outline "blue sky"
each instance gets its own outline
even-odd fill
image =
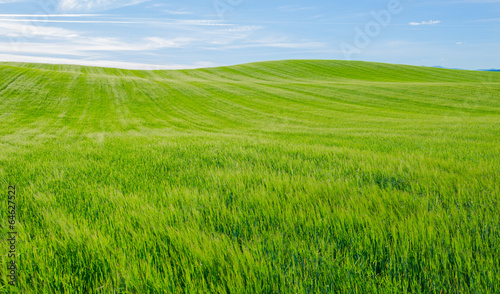
[[[413,0],[304,1],[222,0],[149,1],[139,0],[38,0],[34,1],[0,0],[0,61],[41,62],[90,65],[147,69],[164,69],[191,68],[237,64],[258,61],[288,59],[345,59],[470,69],[500,68],[500,0],[463,0],[435,1]]]

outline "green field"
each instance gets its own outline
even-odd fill
[[[0,63],[0,127],[1,251],[0,293],[420,293],[500,293],[500,73],[466,71],[361,62],[311,60],[266,62],[216,68],[170,71],[141,71],[62,65]],[[17,290],[7,285],[8,185],[17,185]]]

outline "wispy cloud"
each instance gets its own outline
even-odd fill
[[[60,11],[65,12],[93,12],[104,11],[137,4],[149,1],[150,0],[119,0],[121,1],[113,0],[60,0],[58,7]]]
[[[62,28],[38,26],[27,24],[20,25],[9,21],[4,21],[0,19],[0,36],[4,36],[14,38],[19,37],[30,38],[37,37],[46,39],[47,38],[73,38],[79,36],[76,32]]]
[[[34,17],[45,17],[49,18],[55,17],[53,18],[64,17],[92,17],[103,16],[99,14],[0,14],[0,17],[23,17],[27,18]]]
[[[19,22],[40,23],[95,23],[100,24],[98,23],[117,24],[126,24],[139,23],[137,22],[123,21],[119,21],[97,20],[58,20],[36,19],[20,19],[12,18],[14,19],[6,18],[2,18],[4,19],[0,19],[0,21],[9,22]]]
[[[182,10],[176,10],[178,11],[172,10],[163,10],[164,13],[172,15],[189,15],[193,14],[193,12]]]
[[[438,21],[431,20],[429,21],[415,22],[411,22],[408,24],[414,26],[425,25],[433,25],[441,23],[441,21],[437,20]]]
[[[160,70],[189,69],[211,67],[217,66],[217,64],[210,62],[197,62],[190,64],[157,64],[137,63],[120,61],[100,60],[78,59],[67,58],[49,57],[31,56],[0,54],[0,60],[8,62],[29,62],[38,63],[61,64],[68,64],[90,66],[121,68],[131,69],[154,70]]]
[[[77,38],[72,38],[71,42],[60,42],[56,43],[52,42],[17,42],[13,43],[9,42],[4,43],[0,42],[0,52],[5,52],[23,54],[37,54],[71,56],[82,56],[89,57],[95,55],[95,52],[113,53],[127,51],[144,52],[167,48],[182,48],[196,41],[195,39],[185,38],[178,38],[168,39],[157,37],[149,37],[134,41],[126,42],[116,38],[94,37],[81,37]]]
[[[288,42],[271,42],[269,43],[260,43],[248,44],[236,45],[226,46],[214,48],[209,48],[212,49],[220,50],[237,49],[250,48],[267,47],[271,48],[294,49],[311,49],[324,47],[325,44],[318,42],[309,42],[305,43],[302,42],[298,43]]]
[[[280,5],[279,10],[283,12],[287,12],[291,13],[292,12],[296,12],[310,10],[315,10],[316,8],[317,7],[307,6],[289,5],[285,5],[287,6],[281,6]]]
[[[492,18],[488,19],[482,19],[475,21],[478,22],[500,22],[500,18]]]
[[[192,19],[154,18],[132,18],[128,17],[122,18],[114,18],[114,20],[109,20],[109,18],[105,18],[106,15],[98,14],[60,14],[50,15],[28,14],[0,14],[0,21],[7,22],[39,23],[72,23],[79,24],[77,23],[100,24],[120,24],[157,25],[171,25],[194,26],[234,26],[234,24],[225,23],[220,20],[204,19]],[[61,18],[69,18],[67,19],[59,19]]]
[[[181,37],[171,39],[167,39],[159,37],[149,37],[144,39],[149,42],[148,43],[148,47],[151,48],[179,48],[184,47],[190,44],[195,41],[197,40],[193,38]]]
[[[238,27],[223,30],[223,31],[228,32],[249,32],[257,30],[264,28],[263,26],[236,26]]]

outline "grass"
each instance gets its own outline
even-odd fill
[[[254,63],[229,67],[172,71],[138,71],[76,66],[11,63],[0,63],[0,190],[15,183],[18,193],[17,289],[7,285],[7,199],[2,199],[0,292],[39,293],[492,293],[500,291],[500,74],[373,63],[317,60]]]

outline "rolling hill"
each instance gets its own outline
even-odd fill
[[[401,292],[422,293],[494,292],[500,284],[500,214],[500,73],[468,71],[349,61],[309,60],[288,60],[192,70],[144,71],[65,65],[0,63],[0,187],[7,193],[8,185],[16,185],[18,292],[29,293],[375,293]],[[2,271],[0,290],[11,291],[6,274]],[[2,253],[2,269],[10,261]],[[8,248],[7,238],[2,238],[1,248]],[[8,201],[1,203],[1,211],[7,211]],[[2,236],[7,236],[8,228],[2,226]]]

